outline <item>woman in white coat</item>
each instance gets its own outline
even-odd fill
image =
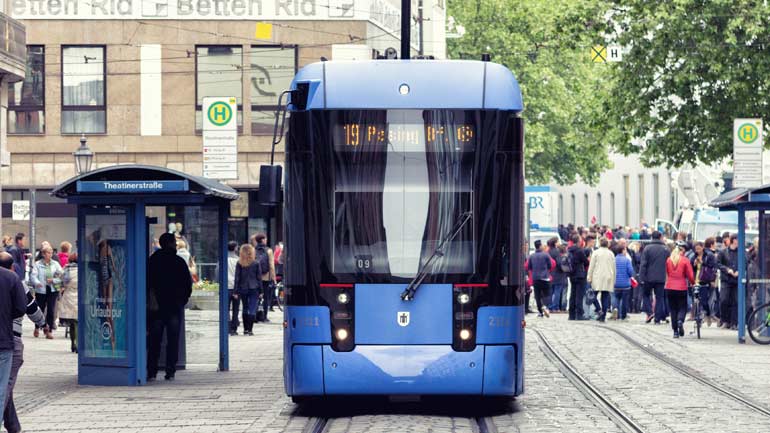
[[[36,262],[32,270],[31,276],[34,286],[35,298],[39,306],[45,313],[47,327],[44,332],[47,339],[53,339],[52,330],[55,329],[55,318],[56,306],[62,281],[63,270],[58,261],[59,260],[52,260],[53,254],[53,250],[51,246],[44,243],[41,252],[42,258]],[[39,336],[39,328],[36,326],[34,333],[35,338]]]
[[[598,318],[599,322],[604,322],[611,303],[611,299],[614,288],[616,273],[615,255],[608,249],[609,245],[609,240],[603,237],[600,241],[600,248],[594,252],[591,256],[587,277],[587,281],[591,284],[591,288],[596,292],[597,297],[601,296],[601,311]]]

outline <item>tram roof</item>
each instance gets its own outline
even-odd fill
[[[372,60],[368,61],[330,61],[311,64],[299,70],[292,84],[292,89],[296,89],[298,83],[310,83],[307,109],[491,109],[519,111],[524,110],[520,87],[512,72],[503,65],[489,62],[461,60]],[[401,94],[398,89],[404,84],[410,87],[408,94]]]
[[[168,168],[148,165],[135,165],[117,165],[99,168],[74,177],[58,185],[51,191],[50,195],[62,198],[84,194],[77,192],[77,182],[82,181],[163,181],[186,180],[189,184],[189,192],[211,196],[227,200],[236,200],[240,197],[234,189],[215,180],[192,175]]]

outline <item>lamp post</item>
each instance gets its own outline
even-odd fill
[[[76,170],[78,175],[80,175],[88,172],[91,170],[94,154],[87,145],[87,139],[83,133],[80,139],[80,146],[73,154]]]

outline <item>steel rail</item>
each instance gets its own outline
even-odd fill
[[[602,412],[606,415],[619,427],[625,432],[636,433],[643,433],[646,431],[642,427],[587,380],[566,360],[558,353],[550,342],[540,330],[529,328],[533,330],[539,338],[542,343],[541,348],[546,355],[556,361],[560,365],[560,370],[568,380],[574,384],[580,392],[594,401]]]
[[[623,338],[629,343],[656,359],[668,365],[680,373],[705,385],[763,415],[770,417],[770,409],[731,389],[725,385],[707,378],[693,369],[681,363],[670,358],[664,354],[643,344],[621,331],[611,327],[600,327],[615,333]]]

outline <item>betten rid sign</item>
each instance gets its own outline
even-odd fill
[[[370,0],[11,0],[10,7],[12,17],[19,19],[249,19],[272,20],[322,19],[368,19],[355,13],[370,4]]]

